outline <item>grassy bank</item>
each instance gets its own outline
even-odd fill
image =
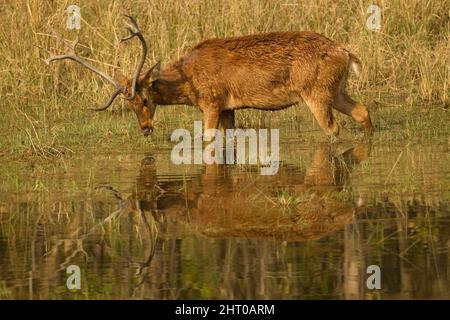
[[[45,56],[33,45],[37,44],[57,51],[63,47],[51,35],[53,29],[70,39],[80,36],[82,47],[79,53],[111,73],[119,66],[126,73],[133,71],[140,49],[136,42],[119,45],[119,39],[125,34],[122,13],[128,12],[136,16],[151,47],[148,65],[160,59],[165,63],[177,58],[190,46],[205,38],[239,35],[278,30],[313,30],[346,44],[363,62],[364,66],[361,78],[351,77],[351,92],[373,109],[375,126],[380,130],[392,131],[394,135],[408,138],[417,137],[417,132],[442,136],[448,126],[449,82],[450,26],[449,9],[444,1],[378,1],[382,9],[382,29],[379,33],[366,29],[366,8],[374,1],[350,1],[318,0],[313,2],[241,0],[219,1],[55,1],[20,0],[0,4],[2,15],[0,22],[0,58],[3,63],[0,71],[1,119],[0,140],[0,159],[5,160],[53,159],[68,156],[90,149],[105,150],[148,148],[167,144],[167,132],[181,124],[191,126],[190,120],[201,117],[195,109],[183,107],[163,107],[157,112],[156,135],[149,140],[141,137],[136,121],[123,102],[116,102],[110,113],[93,113],[86,108],[101,105],[112,88],[93,75],[71,62],[58,63],[48,68],[40,59]],[[270,118],[257,111],[243,111],[238,114],[238,123],[243,126],[266,125],[274,121],[291,121],[316,128],[311,116],[302,107],[271,114]],[[80,5],[82,19],[80,31],[66,29],[67,7],[72,4]],[[384,134],[383,138],[389,139],[392,135]]]

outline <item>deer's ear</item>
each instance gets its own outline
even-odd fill
[[[149,69],[140,79],[140,84],[145,87],[150,85],[151,81],[156,79],[159,78],[160,72],[160,61],[159,61]]]
[[[118,70],[115,70],[114,75],[114,77],[120,84],[124,86],[128,86],[129,84],[129,79]]]

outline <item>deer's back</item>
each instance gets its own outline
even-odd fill
[[[183,89],[188,92],[191,101],[199,106],[210,103],[221,104],[224,109],[235,109],[243,107],[249,107],[265,109],[274,109],[286,107],[301,100],[302,93],[319,84],[331,83],[335,85],[347,69],[348,63],[348,56],[344,48],[322,35],[310,32],[274,32],[269,33],[230,38],[222,38],[205,40],[188,51],[184,57],[162,73],[162,77],[181,77],[187,79]]]

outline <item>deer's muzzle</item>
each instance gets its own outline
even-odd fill
[[[143,135],[147,137],[147,136],[151,135],[151,134],[153,130],[154,129],[150,127],[146,127],[142,129],[142,131]]]

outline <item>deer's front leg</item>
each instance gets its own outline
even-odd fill
[[[215,130],[211,130],[211,129],[215,129],[217,130],[219,126],[220,113],[219,109],[204,109],[204,139],[207,140],[211,140],[215,135]]]
[[[220,124],[223,130],[230,129],[234,129],[235,123],[235,111],[233,110],[224,110],[226,111],[222,111],[220,115]]]

